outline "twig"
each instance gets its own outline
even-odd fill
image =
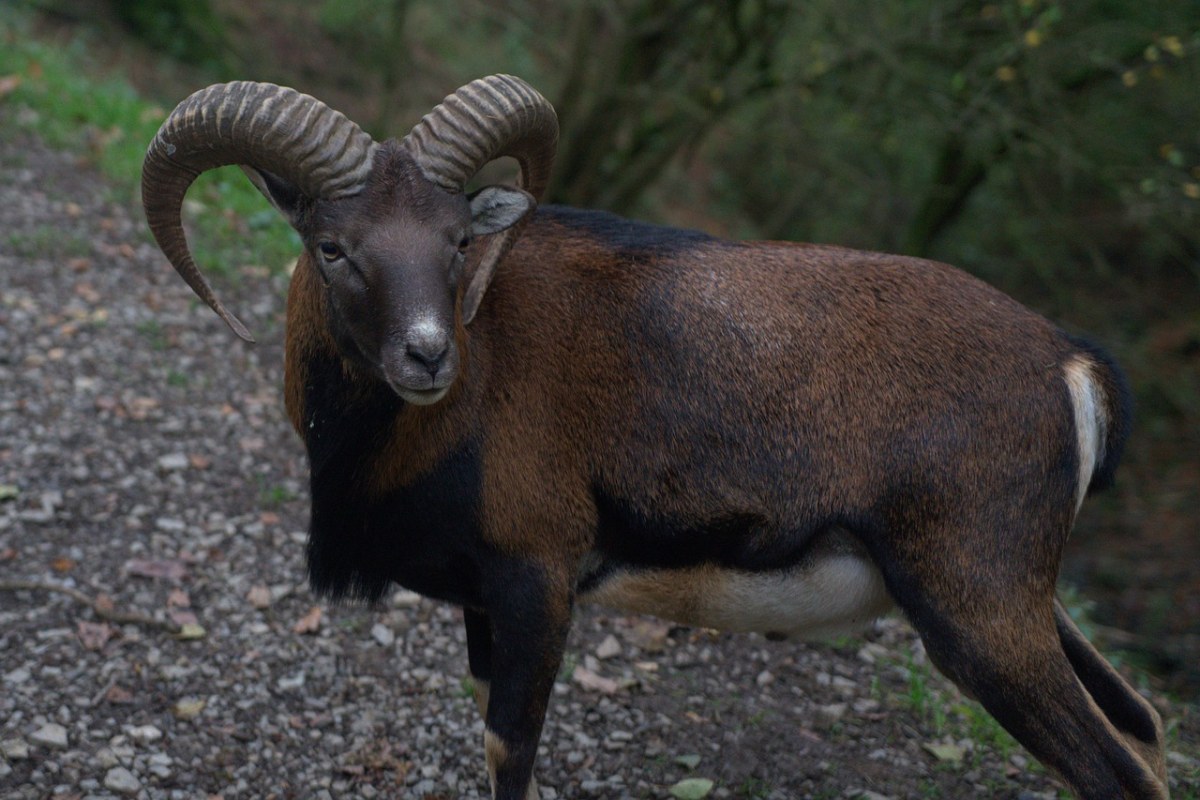
[[[93,708],[97,707],[100,703],[118,683],[118,676],[114,675],[101,690],[92,697],[88,707]]]
[[[0,580],[0,591],[43,591],[65,595],[89,607],[101,619],[118,624],[133,624],[154,627],[176,635],[181,632],[181,626],[171,620],[160,620],[140,613],[118,611],[78,590],[64,585],[45,581],[27,580]]]

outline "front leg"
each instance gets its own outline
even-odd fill
[[[474,697],[481,716],[486,721],[492,670],[492,633],[491,622],[485,612],[471,608],[464,608],[464,619],[470,676],[472,680]]]
[[[486,622],[490,622],[490,675],[480,703],[485,711],[485,752],[494,800],[537,800],[538,794],[532,772],[548,701],[561,660],[570,621],[571,607],[570,582],[542,565],[515,559],[493,571],[485,583]],[[480,633],[479,618],[468,622],[469,651],[472,625]],[[476,668],[472,652],[472,673]]]

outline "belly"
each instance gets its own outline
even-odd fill
[[[756,632],[787,638],[821,638],[855,631],[890,610],[894,606],[876,566],[860,552],[832,552],[813,557],[788,568],[772,571],[747,571],[710,564],[671,569],[606,565],[602,576],[578,596],[582,602],[597,604],[627,613],[650,614],[688,625],[729,631]]]

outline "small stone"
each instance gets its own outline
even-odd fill
[[[816,710],[819,718],[827,724],[831,724],[838,721],[844,717],[848,708],[847,704],[843,703],[836,703],[827,705],[818,706]]]
[[[33,742],[44,746],[56,749],[66,749],[69,743],[66,729],[61,725],[55,723],[51,723],[44,726],[37,731],[30,737]]]
[[[620,643],[615,636],[609,634],[595,650],[595,657],[602,660],[612,658],[621,654],[622,648]]]
[[[7,684],[18,685],[26,682],[30,679],[30,674],[28,670],[22,668],[18,668],[9,672],[4,675],[3,682]]]
[[[774,682],[775,678],[771,672],[767,670],[762,670],[756,677],[756,684],[760,687],[765,687]]]
[[[277,688],[282,691],[297,690],[304,686],[306,680],[306,676],[304,672],[300,672],[292,676],[280,678],[277,682]]]
[[[395,636],[391,629],[381,623],[376,623],[371,630],[371,636],[377,643],[384,647],[388,647],[392,646],[395,640]]]
[[[163,734],[158,728],[152,725],[144,725],[135,727],[129,728],[127,732],[130,737],[136,741],[143,744],[157,741],[162,738]]]
[[[874,664],[885,658],[889,655],[889,651],[880,644],[872,642],[868,642],[861,647],[857,654],[857,658],[867,664]]]
[[[7,760],[12,761],[27,759],[29,755],[29,748],[27,743],[22,739],[9,739],[0,741],[0,752]]]
[[[107,789],[121,794],[132,795],[140,791],[141,785],[137,778],[126,768],[118,766],[111,769],[105,774],[104,785]]]
[[[421,602],[421,596],[414,592],[402,589],[396,592],[392,599],[392,603],[395,607],[402,608],[409,608],[414,607]]]
[[[158,458],[158,467],[164,471],[178,471],[187,469],[191,464],[186,454],[182,453],[172,453]]]

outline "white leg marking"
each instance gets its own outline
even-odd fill
[[[485,728],[484,743],[485,755],[493,799],[496,795],[496,790],[497,771],[509,757],[508,747],[500,737],[489,729]],[[531,775],[524,800],[539,800],[539,793],[536,781]]]
[[[487,712],[490,688],[490,682],[472,676],[473,690],[473,695],[482,718],[486,721]]]

